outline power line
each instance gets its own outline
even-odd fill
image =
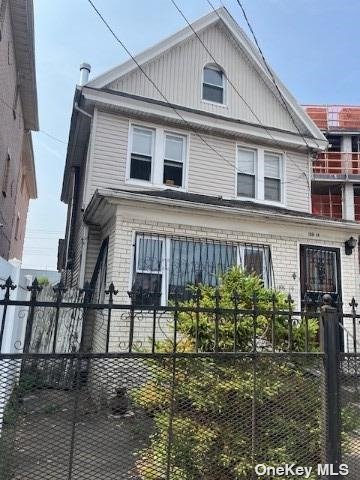
[[[41,129],[37,131],[43,134],[56,141],[60,143],[67,144],[67,142]],[[5,106],[10,110],[13,112],[14,110],[15,109],[2,98],[0,98],[0,100],[3,104]],[[20,114],[21,118],[23,118],[23,116],[24,115]]]
[[[233,168],[237,166],[230,162],[219,152],[210,144],[206,140],[184,117],[177,109],[168,99],[158,86],[146,72],[142,67],[134,56],[130,51],[122,40],[118,36],[114,31],[108,22],[97,8],[92,0],[88,0],[88,2],[109,31],[117,42],[129,56],[133,61],[137,67],[141,72],[153,86],[158,93],[168,105],[194,134],[210,149],[220,158],[228,164]],[[305,172],[300,170],[302,175],[304,175],[310,188],[309,181]],[[282,181],[281,184],[290,183],[296,182],[296,178],[295,180],[286,182],[287,181]],[[237,170],[238,173],[247,173],[242,171]],[[261,181],[263,183],[265,182]]]
[[[272,70],[269,65],[261,48],[252,26],[248,18],[245,10],[240,0],[236,0],[236,1],[240,8],[243,14],[245,20],[251,33],[255,43],[258,49],[265,66],[279,95],[288,114],[291,119],[293,124],[299,133],[299,134],[303,139],[309,151],[311,150],[309,145],[305,137],[301,131],[294,118],[288,106],[288,104],[281,91],[277,83],[274,75]],[[319,145],[314,137],[314,141],[319,149]],[[211,5],[211,0],[206,1]]]
[[[226,73],[227,72],[223,71],[224,76],[234,91],[245,104],[259,124],[266,132],[273,141],[283,150],[282,146],[274,137],[271,132],[261,121],[261,120],[250,105],[242,95]],[[174,0],[170,0],[171,2],[180,14],[192,31],[213,61],[215,64],[219,65],[219,62],[216,60],[211,52],[187,18],[183,12]]]
[[[268,65],[262,51],[261,50],[259,44],[252,28],[246,16],[247,22],[250,29],[253,35],[254,40],[259,50],[265,65],[277,90],[281,100],[284,105],[287,112],[299,134],[302,138],[308,150],[308,154],[311,150],[311,149],[305,137],[299,128],[292,115],[285,99],[281,91],[278,86],[272,71]],[[311,185],[308,177],[306,172],[301,170],[295,162],[290,159],[297,169],[302,172],[306,179],[308,185],[308,189],[311,190]],[[218,12],[210,0],[207,0],[207,2],[216,14],[220,20],[222,20]],[[318,142],[317,144],[315,137],[314,140],[315,144],[319,147]],[[244,15],[247,16],[244,10],[243,10]]]
[[[283,154],[287,156],[282,146],[274,137],[269,129],[263,124],[258,116],[250,105],[242,95],[226,73],[223,70],[223,74],[234,91],[238,96],[245,104],[251,112],[260,125],[275,143],[278,147],[282,150]],[[215,64],[219,65],[219,63],[210,50],[205,44],[201,38],[178,5],[176,4],[175,0],[170,0],[187,24],[197,38],[212,60]],[[301,169],[290,157],[287,157],[296,167],[306,179],[309,189],[311,188],[309,180],[306,172]],[[221,21],[221,18],[210,1],[208,0],[209,5],[213,8],[214,11],[218,16]],[[293,183],[294,181],[284,182],[282,183]],[[303,137],[306,144],[309,148],[305,138]]]

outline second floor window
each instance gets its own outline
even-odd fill
[[[256,196],[256,187],[257,159],[255,150],[245,149],[238,149],[237,168],[237,195],[246,197],[255,198]]]
[[[203,77],[202,96],[203,100],[221,104],[225,103],[224,102],[224,73],[219,67],[211,65],[204,66]]]
[[[265,152],[264,157],[264,196],[265,200],[280,202],[281,200],[281,156],[276,154],[270,153]]]
[[[147,182],[158,186],[163,185],[171,187],[184,187],[185,181],[185,165],[187,153],[187,136],[183,135],[157,127],[151,128],[132,125],[131,130],[129,161],[127,180],[138,182]]]
[[[255,149],[251,149],[243,147],[238,147],[237,152],[237,168],[236,172],[237,180],[237,196],[242,197],[256,199],[262,201],[274,202],[279,203],[283,201],[283,157],[280,153],[266,151],[261,148]]]
[[[164,157],[163,180],[164,185],[171,185],[181,187],[183,184],[183,175],[184,153],[184,137],[172,135],[173,134],[165,134],[165,152]]]
[[[152,167],[154,147],[154,130],[145,128],[135,127],[134,126],[132,134],[131,164],[130,167],[130,178],[140,180],[151,181],[152,175]]]

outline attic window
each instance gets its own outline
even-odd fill
[[[222,104],[224,103],[224,73],[220,67],[211,65],[204,66],[203,76],[202,99],[210,102]]]

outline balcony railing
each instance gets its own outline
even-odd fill
[[[343,152],[321,152],[317,158],[313,160],[313,172],[314,176],[331,175],[339,175],[343,176],[356,175],[360,175],[360,152],[353,152],[349,153]]]
[[[360,131],[360,106],[336,105],[326,105],[324,106],[308,105],[304,107],[307,113],[321,130],[343,131]]]

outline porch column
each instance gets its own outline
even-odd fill
[[[349,183],[345,183],[343,189],[343,218],[346,220],[355,220],[354,198],[354,191],[353,184]]]
[[[354,189],[352,183],[346,182],[343,188],[343,218],[347,220],[355,220],[354,201]],[[351,135],[343,135],[341,138],[341,151],[344,153],[352,153],[352,139]],[[345,154],[343,161],[348,161]]]

